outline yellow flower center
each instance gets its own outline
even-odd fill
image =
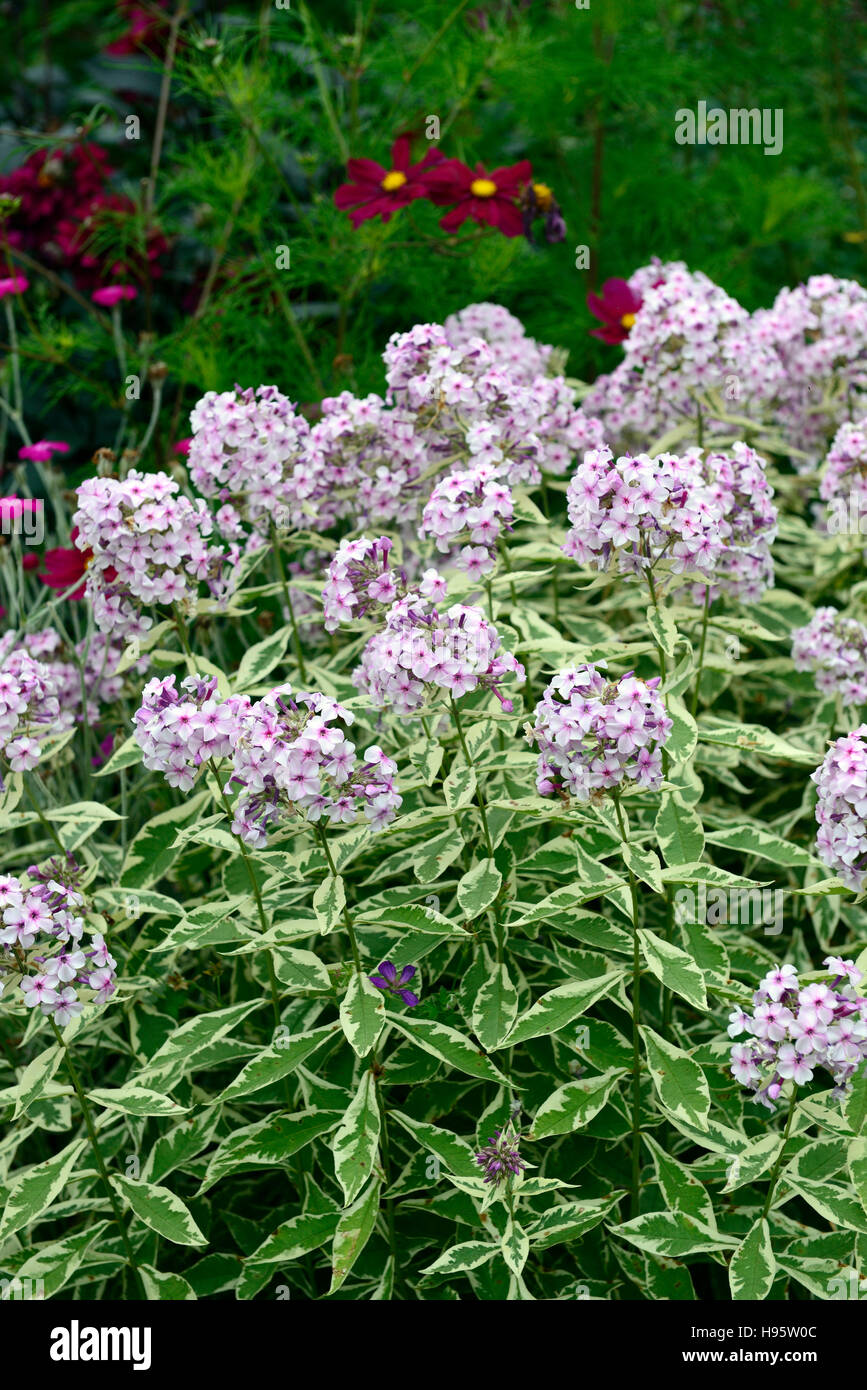
[[[470,187],[470,191],[475,197],[484,198],[493,196],[497,191],[497,186],[492,180],[485,178],[479,178],[472,181]]]
[[[634,313],[626,313],[621,318],[620,323],[624,328],[629,329],[633,326],[636,320],[636,317]]]
[[[549,186],[541,183],[533,183],[533,190],[537,205],[542,212],[547,211],[553,200],[553,196],[552,191]]]
[[[407,181],[405,174],[397,170],[393,170],[386,174],[381,183],[382,188],[386,191],[393,191],[398,189],[404,185]]]

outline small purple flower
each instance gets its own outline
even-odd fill
[[[409,989],[401,988],[413,978],[416,973],[416,966],[404,966],[398,978],[396,966],[391,962],[386,960],[378,966],[379,973],[369,977],[372,983],[377,987],[393,995],[399,996],[408,1007],[415,1007],[419,1002],[419,997]]]
[[[512,1178],[520,1175],[526,1164],[519,1154],[520,1135],[516,1133],[510,1120],[505,1129],[497,1129],[489,1139],[487,1145],[475,1155],[475,1161],[483,1169],[485,1182],[497,1187]]]

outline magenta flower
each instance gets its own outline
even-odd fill
[[[9,295],[22,293],[29,288],[29,282],[23,275],[14,275],[10,277],[0,278],[0,299]]]
[[[379,973],[369,977],[372,983],[378,988],[393,995],[399,996],[408,1007],[415,1007],[419,1002],[419,997],[412,991],[401,987],[409,982],[416,973],[416,966],[405,966],[398,977],[396,968],[391,961],[383,961],[379,967]]]
[[[339,186],[335,194],[335,205],[342,210],[347,210],[355,229],[364,221],[379,216],[388,223],[393,213],[416,199],[427,197],[429,193],[428,173],[431,168],[443,163],[443,158],[437,149],[429,150],[418,164],[410,164],[410,138],[404,134],[394,142],[391,152],[391,167],[387,169],[374,160],[367,158],[356,158],[348,160],[347,171],[353,182]]]
[[[18,458],[38,462],[50,462],[53,453],[68,453],[70,448],[68,443],[61,441],[42,440],[21,448],[18,452]]]
[[[134,300],[139,292],[132,286],[115,284],[103,287],[98,289],[92,293],[91,298],[97,304],[104,307],[112,307],[124,300]]]
[[[635,317],[642,305],[642,300],[631,288],[627,280],[612,277],[603,284],[601,297],[593,293],[587,294],[587,304],[592,314],[602,321],[603,327],[591,331],[591,336],[596,336],[608,344],[616,344],[625,341],[635,321]]]
[[[190,447],[193,441],[192,437],[187,437],[176,442],[173,446],[173,451],[182,455],[186,455],[190,452]]]

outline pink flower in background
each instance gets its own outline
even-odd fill
[[[182,455],[188,455],[192,441],[192,436],[178,441],[173,445],[173,451]]]
[[[98,289],[92,293],[91,298],[97,304],[104,307],[112,307],[124,300],[134,300],[139,292],[134,287],[127,285],[110,285]]]
[[[29,288],[29,281],[22,275],[14,275],[10,277],[0,278],[0,299],[9,295],[22,293]]]
[[[348,210],[353,226],[357,228],[361,222],[379,216],[387,223],[394,212],[416,199],[428,196],[429,190],[427,175],[429,170],[442,162],[443,156],[436,150],[429,150],[420,162],[414,165],[410,163],[410,137],[404,134],[394,142],[391,152],[391,167],[387,169],[375,161],[367,158],[349,159],[346,170],[353,182],[342,185],[335,193],[335,205],[342,210]]]
[[[50,462],[53,453],[68,453],[70,448],[68,443],[62,441],[42,440],[21,448],[18,452],[18,458],[38,462]]]

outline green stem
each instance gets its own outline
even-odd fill
[[[231,831],[239,846],[256,905],[261,929],[264,934],[269,930],[267,917],[254,867],[246,845],[239,835]],[[279,1027],[281,1019],[278,987],[274,967],[272,953],[270,949],[265,952],[271,998],[275,1021],[275,1026]],[[232,810],[220,781],[219,773],[212,757],[208,760],[223,808],[231,824],[234,818]]]
[[[44,814],[33,793],[28,776],[25,773],[24,784],[29,799],[36,813],[39,820],[50,836],[65,859],[67,851],[54,828]]]
[[[762,1214],[762,1220],[767,1219],[779,1177],[794,1116],[797,1097],[797,1086],[793,1084],[793,1087],[783,1139],[779,1155],[771,1174],[768,1191]]]
[[[358,975],[361,976],[362,970],[357,939],[348,909],[344,904],[343,915],[344,925],[349,935],[355,968]],[[331,876],[336,879],[338,875],[326,834],[321,824],[316,824],[316,830],[328,864]]]
[[[100,1149],[89,1103],[72,1059],[71,1053],[54,1019],[49,1017],[49,1022],[57,1041],[64,1050],[64,1060],[81,1108],[93,1156],[111,1206],[116,1224],[119,1230],[129,1266],[140,1282],[140,1275],[116,1193],[112,1185],[102,1153]]]
[[[693,719],[696,716],[699,698],[699,690],[705,654],[708,628],[710,602],[710,585],[706,581],[699,658],[695,681],[695,685],[693,693],[691,712]]]
[[[641,1154],[641,1123],[640,1071],[641,1065],[639,1021],[640,1017],[640,985],[641,967],[638,936],[639,914],[637,887],[633,871],[626,864],[631,894],[633,921],[632,1027],[633,1065],[632,1088],[632,1133],[630,1214],[633,1218],[639,1214]],[[618,796],[614,791],[613,798],[619,828],[624,848],[629,843]]]
[[[293,644],[301,678],[306,683],[308,678],[304,661],[302,645],[284,568],[282,555],[277,535],[276,528],[272,522],[271,529],[272,546],[276,561],[285,604],[288,611],[292,630]]]
[[[479,809],[488,856],[492,860],[494,856],[494,849],[487,819],[484,797],[479,784],[478,776],[476,775],[476,804]],[[475,766],[467,745],[458,708],[453,696],[450,696],[451,707],[456,729],[463,753],[469,767],[476,773]]]

